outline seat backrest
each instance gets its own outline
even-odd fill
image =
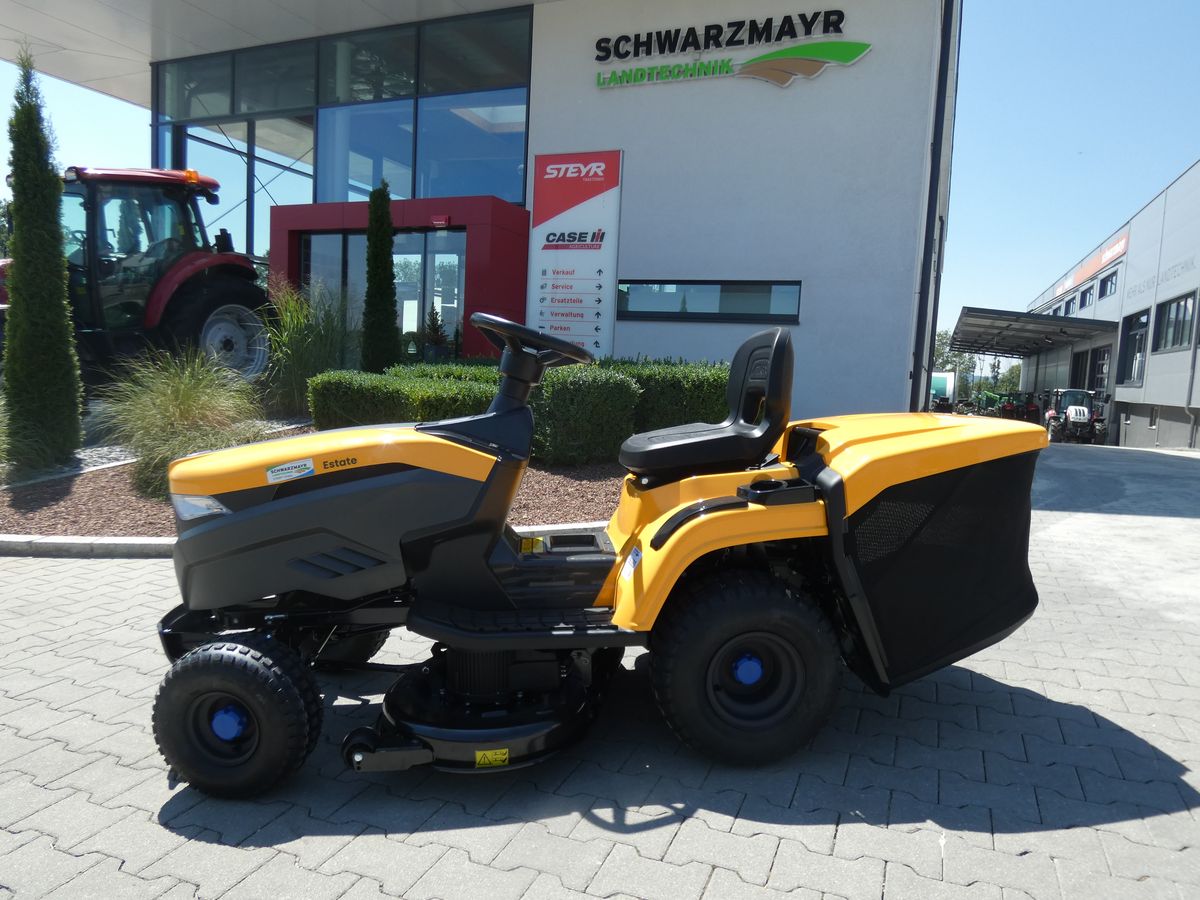
[[[794,359],[790,331],[784,328],[774,328],[754,334],[743,343],[733,358],[727,390],[729,416],[723,424],[736,427],[748,436],[762,439],[762,443],[769,449],[784,431],[790,415]]]

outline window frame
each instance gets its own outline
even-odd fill
[[[1146,359],[1150,353],[1149,341],[1152,329],[1152,307],[1147,307],[1123,317],[1118,334],[1118,356],[1116,378],[1116,385],[1124,387],[1140,387],[1144,384],[1146,365]],[[1145,334],[1147,339],[1143,346],[1141,371],[1136,379],[1125,380],[1126,363],[1131,361],[1127,355],[1130,351],[1129,339],[1136,331],[1126,326],[1129,321],[1139,318],[1145,314],[1147,318],[1146,326],[1136,330]]]
[[[1082,310],[1090,306],[1095,302],[1096,290],[1096,285],[1092,282],[1078,292],[1078,298],[1079,302],[1078,309]]]
[[[803,295],[802,280],[735,279],[658,279],[618,278],[617,291],[623,285],[648,285],[661,284],[684,285],[745,284],[793,287],[797,288],[797,309],[795,314],[745,314],[656,311],[640,311],[620,310],[619,303],[616,312],[616,321],[647,321],[702,322],[798,325],[800,320],[799,313]]]
[[[1119,270],[1115,269],[1099,277],[1097,281],[1097,301],[1116,294],[1119,281]],[[1104,292],[1104,284],[1109,284],[1111,287],[1110,291]]]
[[[1196,322],[1196,309],[1197,291],[1193,290],[1161,302],[1155,305],[1151,327],[1151,345],[1150,352],[1156,355],[1174,353],[1184,351],[1190,351],[1195,336]],[[1181,342],[1166,346],[1160,346],[1160,338],[1162,334],[1163,317],[1167,311],[1168,307],[1186,302],[1190,304],[1186,338]]]

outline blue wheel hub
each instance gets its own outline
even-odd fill
[[[215,711],[211,716],[210,726],[214,734],[223,741],[231,742],[237,740],[245,733],[248,721],[245,710],[234,704],[228,704]]]
[[[764,670],[762,660],[756,655],[752,653],[745,653],[734,662],[732,668],[732,675],[739,684],[746,686],[751,686],[757,684],[763,676]]]

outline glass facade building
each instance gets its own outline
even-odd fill
[[[269,208],[274,205],[365,200],[372,189],[386,181],[394,199],[490,195],[521,205],[524,201],[532,14],[528,7],[161,62],[155,65],[153,103],[155,167],[194,168],[221,181],[221,202],[207,220],[211,231],[228,230],[237,249],[262,258],[270,254]],[[354,263],[342,277],[341,286],[352,291]],[[409,266],[410,251],[398,251],[398,265]],[[415,280],[424,286],[430,278],[424,271]],[[330,274],[320,267],[313,275],[325,279]],[[311,260],[324,258],[314,249]]]

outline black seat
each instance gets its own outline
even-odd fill
[[[742,344],[732,362],[727,390],[728,416],[719,424],[687,424],[634,435],[627,439],[621,447],[619,460],[629,471],[648,480],[667,481],[707,472],[743,469],[761,463],[786,428],[790,411],[793,359],[789,330],[776,328],[755,334]]]

